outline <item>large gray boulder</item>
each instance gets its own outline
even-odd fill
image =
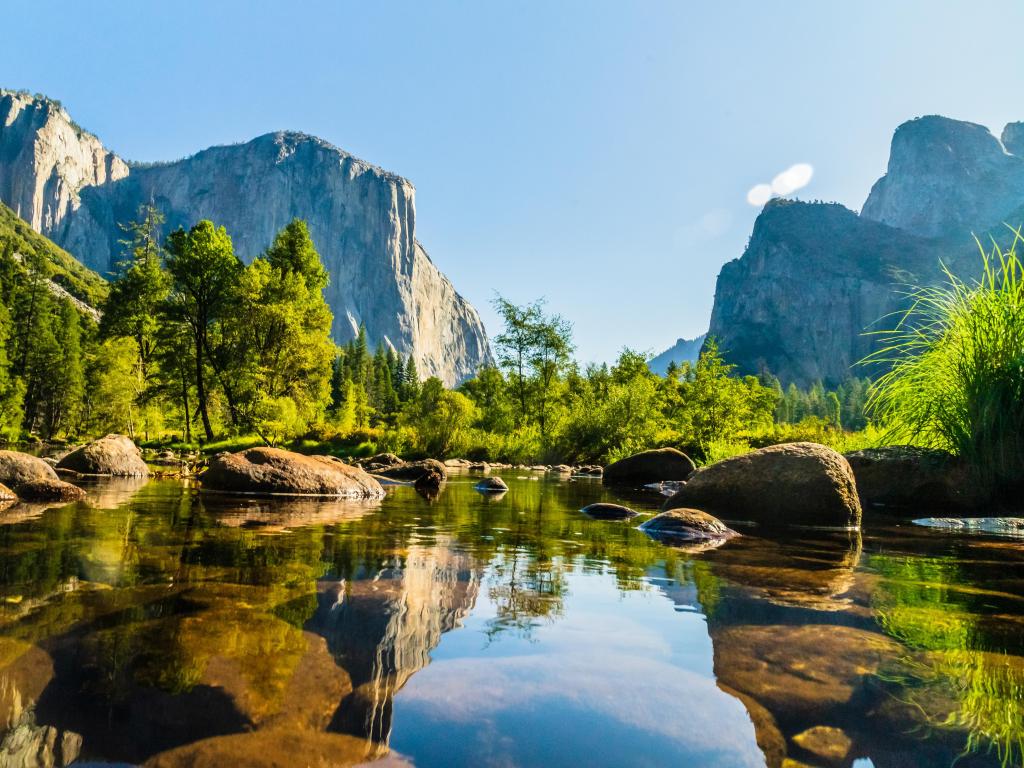
[[[57,480],[58,476],[53,467],[44,460],[40,458],[16,451],[0,450],[0,483],[15,489],[22,483],[40,480]]]
[[[211,458],[208,469],[200,476],[204,489],[228,492],[260,494],[311,495],[350,498],[381,498],[385,493],[378,482],[362,469],[349,465],[332,456],[309,456],[275,448],[259,447],[236,453],[220,453]]]
[[[644,484],[667,480],[685,480],[696,470],[693,461],[685,454],[675,448],[668,447],[644,451],[625,458],[613,463],[604,469],[603,482],[607,484],[626,483],[637,483]]]
[[[724,460],[695,472],[681,489],[663,504],[663,511],[685,507],[704,510],[722,517],[750,520],[763,525],[803,525],[847,527],[860,527],[861,509],[852,469],[844,457],[827,446],[806,442],[773,446]]]
[[[140,450],[130,438],[123,435],[111,434],[76,449],[65,456],[58,462],[58,468],[70,470],[87,475],[105,475],[121,477],[144,477],[150,474],[149,469],[142,457]]]

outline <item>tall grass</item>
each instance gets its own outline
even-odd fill
[[[886,440],[891,443],[909,443],[948,450],[966,460],[976,473],[977,480],[988,485],[991,490],[1007,490],[1024,485],[1024,265],[1016,252],[1024,237],[1018,228],[1007,251],[994,242],[990,254],[979,244],[983,265],[981,280],[968,282],[946,270],[946,285],[918,288],[910,293],[911,304],[891,330],[880,332],[885,340],[882,348],[864,361],[891,366],[873,385],[868,398],[868,412],[886,426]]]

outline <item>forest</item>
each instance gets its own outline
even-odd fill
[[[677,445],[704,462],[776,442],[807,438],[845,448],[871,437],[864,409],[869,381],[852,377],[837,388],[785,386],[767,372],[758,377],[737,377],[711,339],[697,362],[671,366],[664,377],[650,372],[645,353],[625,348],[612,365],[580,365],[573,357],[572,325],[539,300],[525,305],[494,299],[504,327],[493,339],[497,360],[453,390],[434,377],[421,381],[414,359],[382,344],[370,349],[365,329],[340,349],[330,338],[332,315],[322,295],[329,279],[303,220],[292,221],[279,232],[270,247],[247,265],[236,255],[229,232],[208,220],[163,236],[164,218],[156,208],[146,206],[125,230],[125,257],[108,288],[70,280],[71,261],[56,261],[49,242],[8,226],[0,232],[0,420],[8,440],[78,440],[110,432],[123,432],[144,443],[214,448],[261,443],[310,449],[316,445],[341,455],[387,450],[405,455],[456,456],[505,462],[605,462],[656,445]]]

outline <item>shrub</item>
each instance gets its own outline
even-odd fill
[[[991,489],[1010,490],[1024,481],[1024,267],[1015,250],[1023,238],[1017,229],[1010,250],[1002,251],[996,244],[989,255],[982,250],[983,272],[980,281],[969,284],[946,270],[947,284],[913,290],[911,306],[885,335],[884,347],[865,361],[892,366],[871,387],[868,404],[869,412],[887,427],[886,440],[896,443],[911,443],[948,450],[966,459],[975,471],[978,480]]]

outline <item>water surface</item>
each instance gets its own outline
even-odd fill
[[[650,539],[631,523],[589,520],[577,510],[596,500],[624,501],[592,480],[519,479],[504,473],[511,491],[499,498],[476,493],[471,476],[455,476],[432,502],[405,487],[393,488],[383,502],[353,503],[245,499],[202,493],[179,481],[108,482],[91,486],[89,500],[57,508],[15,505],[0,516],[0,765],[115,762],[151,766],[297,765],[534,766],[783,766],[980,766],[1021,764],[1024,719],[1024,547],[1015,540],[924,529],[890,518],[867,516],[864,533],[796,531],[770,537],[752,530],[714,550],[678,549]],[[660,498],[635,494],[624,502],[650,514]]]

